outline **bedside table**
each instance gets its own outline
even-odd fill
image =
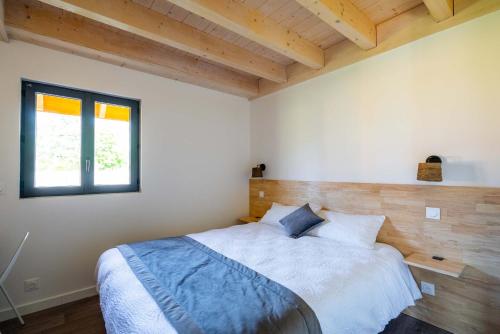
[[[239,218],[239,221],[243,223],[254,223],[259,221],[261,219],[256,217],[250,216],[245,216],[247,217],[243,217]]]
[[[410,266],[412,266],[424,269],[446,275],[459,278],[465,267],[465,264],[458,262],[453,262],[446,259],[440,261],[438,260],[432,259],[432,257],[428,255],[417,253],[413,253],[404,259],[404,262]]]

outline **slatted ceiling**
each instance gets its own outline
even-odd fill
[[[257,8],[263,13],[270,13],[274,12],[285,5],[290,1],[288,0],[278,0],[270,1],[268,0],[258,7],[250,6],[248,7]]]
[[[238,0],[247,7],[260,11],[266,16],[287,28],[293,30],[303,37],[321,48],[326,49],[346,38],[314,15],[295,1],[287,0]],[[291,59],[275,52],[210,22],[199,16],[191,13],[165,0],[132,0],[135,2],[182,22],[229,42],[237,45],[286,66],[294,62]],[[422,0],[352,0],[357,7],[368,15],[373,22],[379,23],[389,19],[422,3]]]
[[[292,14],[283,18],[280,22],[281,25],[286,27],[290,29],[292,29],[297,26],[309,17],[313,15],[312,14],[301,6],[300,7],[300,4],[298,8],[294,10]],[[280,12],[280,17],[282,17],[281,13]]]
[[[343,37],[330,27],[296,3],[289,0],[255,0],[249,1],[241,0],[239,1],[249,7],[260,11],[285,27],[291,28],[295,25],[299,26],[305,32],[314,29],[312,33],[304,37],[317,45],[325,48],[342,39]],[[259,55],[263,56],[283,65],[288,65],[294,62],[291,59],[278,53],[264,47],[243,37],[214,24],[206,25],[204,18],[189,12],[164,0],[154,0],[150,8],[170,17],[204,31],[224,40],[242,47]]]
[[[198,57],[181,50],[165,45],[157,43],[150,41],[147,42],[155,44],[159,47],[166,50],[169,53],[173,53],[178,54],[182,56],[187,56],[190,58],[194,58],[208,64],[214,65],[222,69],[229,70],[243,75],[246,77],[254,79],[259,79],[259,77],[255,76],[231,67],[215,62],[205,58],[201,59]],[[90,21],[94,24],[108,30],[113,31],[120,35],[124,34],[128,36],[133,39],[140,41],[144,41],[145,39],[141,37],[132,34],[126,33],[117,28],[116,28],[97,22]],[[154,0],[152,1],[158,1]]]
[[[334,33],[336,34],[327,35],[320,39],[318,37],[318,40],[317,45],[323,49],[326,49],[346,39],[345,38],[342,34]],[[303,37],[307,38],[306,36]]]
[[[258,46],[260,49],[259,54],[276,62],[277,63],[284,65],[288,65],[294,63],[294,61],[285,56],[279,54],[270,50],[259,45]],[[253,49],[248,49],[251,50]]]
[[[156,0],[134,0],[132,1],[136,3],[144,6],[150,8],[153,3]]]
[[[372,21],[376,24],[380,23],[400,14],[421,4],[423,0],[386,0],[382,1],[376,0],[351,0],[361,11],[365,12]]]
[[[284,21],[296,15],[296,12],[300,10],[302,8],[299,4],[294,1],[290,1],[285,4],[272,12],[262,13],[272,19],[278,23],[283,25],[287,27],[288,28],[289,26],[284,25]]]
[[[306,18],[305,16],[301,22],[297,22],[295,26],[292,28],[296,31],[301,31],[301,36],[303,36],[304,37],[306,32],[316,26],[321,26],[318,21],[316,16],[309,13],[309,14]]]
[[[257,8],[263,5],[265,3],[270,1],[267,0],[239,0],[239,2],[249,7],[256,8]]]
[[[247,39],[243,38],[240,36],[236,36],[236,37],[234,40],[234,44],[238,45],[242,47],[253,48],[257,49],[259,45]]]
[[[336,31],[332,29],[329,25],[321,21],[307,29],[305,29],[301,34],[302,37],[309,40],[315,44],[323,49],[325,49],[336,43],[345,39],[345,37]],[[317,17],[311,16],[315,18]]]
[[[183,22],[191,13],[187,11],[164,0],[154,0],[153,5],[152,3],[151,9],[161,13],[179,21]]]
[[[164,46],[164,48],[169,50],[182,56],[186,56],[193,57],[198,60],[202,61],[203,63],[207,63],[221,68],[222,69],[230,70],[230,71],[238,73],[247,77],[252,78],[256,80],[261,78],[250,74],[231,67],[221,64],[211,60],[194,56],[188,53],[181,50],[175,49],[168,46]]]
[[[326,49],[344,40],[344,36],[325,23],[295,1],[287,0],[237,0],[247,7],[258,10],[271,19],[283,26],[296,32],[304,38],[323,49]],[[166,0],[132,0],[136,3],[145,6],[179,21],[231,43],[283,65],[289,65],[295,62],[292,59],[260,45],[207,20],[173,4]],[[352,0],[355,5],[364,12],[376,23],[387,20],[420,4],[423,0]],[[176,51],[180,54],[186,54],[181,51]]]
[[[255,53],[270,59],[280,64],[287,65],[293,63],[293,60],[274,51],[264,47],[237,34],[227,30],[221,27],[217,26],[219,28],[209,31],[205,31],[234,44],[238,45]],[[272,0],[259,0],[255,1],[240,1],[250,8],[262,11],[262,8],[267,8],[268,12],[270,10],[280,11],[283,4],[280,4],[280,1]],[[192,25],[192,22],[203,18],[194,14],[189,14],[188,18],[192,18],[189,20],[184,18],[183,22]],[[293,17],[293,20],[300,22],[303,17]],[[300,6],[294,6],[293,11],[301,10]],[[279,5],[277,6],[264,6],[271,3]],[[278,20],[281,22],[286,18],[286,14],[282,19]],[[172,8],[178,7],[172,4]],[[266,15],[273,13],[265,13]],[[284,3],[291,3],[289,1]],[[160,1],[162,0],[155,0]]]
[[[266,48],[255,42],[249,40],[233,32],[221,27],[216,25],[217,29],[212,30],[210,33],[215,35],[220,38],[227,41],[240,46],[257,54],[263,56],[272,60],[280,64],[287,65],[293,63],[293,60],[274,51]],[[197,16],[192,14],[190,15]]]
[[[237,34],[227,30],[225,28],[219,27],[218,31],[220,38],[224,39],[233,43],[240,41],[240,44],[242,41],[246,41],[248,42],[246,45],[250,44],[252,42],[244,38]]]
[[[292,60],[273,51],[266,48],[262,48],[260,45],[210,22],[202,17],[191,13],[165,0],[153,0],[153,2],[147,7],[193,27],[196,29],[203,31],[228,42],[235,44],[272,60],[280,64],[287,65],[293,62]],[[132,0],[137,3],[143,5],[144,0]],[[261,0],[250,3],[253,6],[258,5]],[[242,1],[246,4],[248,2]]]
[[[84,32],[81,37],[74,33],[69,36],[61,33],[56,20],[50,22],[41,20],[38,25],[29,24],[30,15],[15,17],[11,33],[18,39],[85,56],[163,76],[175,78],[222,90],[255,97],[258,83],[259,97],[328,72],[395,47],[491,12],[498,9],[497,2],[490,0],[459,0],[454,16],[446,24],[436,25],[427,22],[428,12],[421,0],[350,0],[376,24],[382,23],[379,27],[381,45],[369,53],[357,48],[337,32],[303,8],[294,0],[232,0],[259,11],[264,16],[291,30],[325,51],[325,66],[319,70],[309,68],[269,49],[242,37],[174,5],[168,0],[123,0],[124,2],[133,1],[139,6],[149,8],[178,21],[238,46],[240,50],[244,49],[280,64],[287,67],[287,82],[278,84],[265,80],[254,80],[253,76],[242,76],[238,73],[230,73],[226,67],[219,74],[221,79],[212,81],[218,69],[210,62],[200,61],[191,55],[186,60],[179,56],[182,52],[166,50],[170,57],[161,57],[161,47],[153,44],[148,40],[140,41],[133,40],[128,36],[121,37],[129,43],[135,44],[137,52],[112,44],[110,54],[102,54],[109,50],[106,41],[98,38],[93,42]],[[73,9],[71,3],[83,5],[85,0],[37,0],[56,7]],[[12,7],[14,3],[24,4],[34,0],[6,0]],[[114,36],[106,31],[106,39],[116,43]],[[80,27],[76,22],[65,22],[76,27],[72,31],[77,31]],[[98,29],[88,24],[83,28],[91,31]],[[58,17],[64,20],[64,11],[59,9]],[[402,29],[409,34],[398,34],[398,29]],[[92,13],[86,15],[95,18]],[[244,69],[246,64],[239,64]],[[252,59],[250,54],[246,60]]]
[[[193,14],[189,14],[183,21],[185,23],[190,25],[199,30],[204,31],[209,27],[212,23],[204,18]]]
[[[315,44],[325,49],[345,39],[345,37],[341,35],[331,27],[303,8],[294,1],[292,5],[286,1],[269,0],[268,3],[280,3],[284,6],[278,8],[274,7],[275,11],[274,13],[264,11],[269,17],[277,20],[298,33]],[[422,0],[386,0],[382,1],[376,0],[352,0],[355,5],[361,10],[366,13],[369,18],[377,24],[381,22],[385,21],[422,3]],[[300,18],[309,15],[309,17],[300,21]],[[280,21],[283,16],[290,18]]]
[[[163,1],[153,0],[153,3],[149,8],[161,13],[165,15],[167,15],[173,5],[172,4],[167,2],[168,1]]]

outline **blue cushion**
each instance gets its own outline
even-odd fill
[[[283,218],[279,221],[284,227],[290,237],[294,238],[298,238],[302,236],[315,226],[325,220],[317,215],[312,211],[308,203]]]

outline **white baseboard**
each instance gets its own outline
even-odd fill
[[[54,296],[38,300],[20,305],[17,306],[19,312],[23,315],[32,313],[78,300],[89,297],[97,295],[96,285],[68,292]],[[0,309],[0,322],[16,317],[14,313],[10,308]]]

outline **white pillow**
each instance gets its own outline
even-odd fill
[[[260,220],[259,222],[262,223],[282,226],[279,221],[294,211],[300,208],[300,206],[288,206],[277,203],[273,203],[272,206]],[[321,210],[321,206],[316,204],[308,203],[313,212],[317,213]]]
[[[344,244],[366,248],[373,250],[377,235],[381,227],[385,220],[385,216],[365,215],[356,215],[340,213],[331,211],[326,211],[325,215],[328,221],[327,223],[322,223],[307,233],[307,235],[330,239]]]

